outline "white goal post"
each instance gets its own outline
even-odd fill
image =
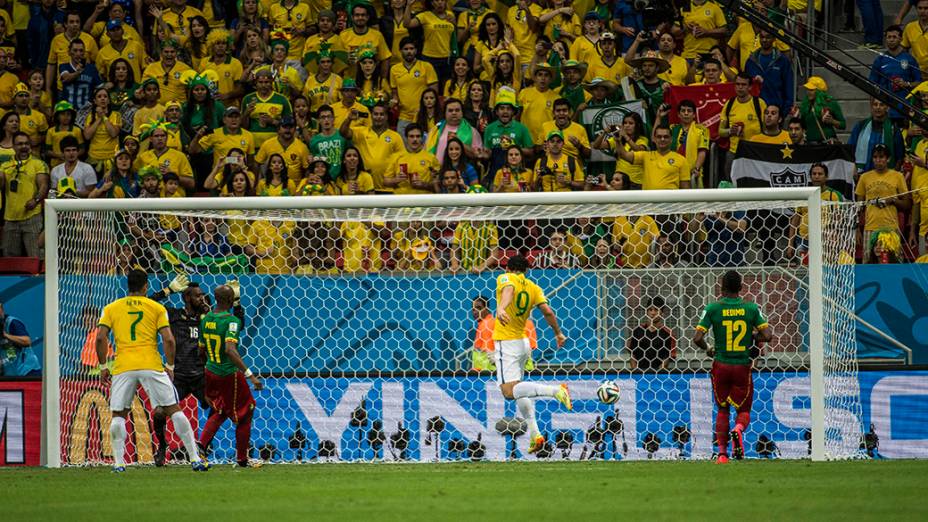
[[[807,332],[808,374],[811,385],[811,461],[849,455],[833,455],[827,448],[827,402],[829,370],[825,354],[842,349],[844,357],[857,355],[852,331],[838,348],[826,346],[826,313],[823,305],[829,297],[822,292],[854,292],[853,284],[843,289],[829,288],[826,273],[828,264],[839,264],[837,251],[826,255],[828,231],[818,188],[740,189],[711,189],[545,193],[299,197],[105,199],[85,200],[55,199],[45,202],[45,336],[43,398],[42,464],[50,468],[71,464],[63,458],[62,367],[63,341],[61,302],[67,298],[62,280],[65,246],[60,244],[63,218],[84,213],[141,213],[215,216],[230,211],[238,212],[238,219],[267,219],[302,221],[378,221],[482,219],[493,220],[512,215],[512,219],[543,219],[587,215],[594,217],[647,214],[690,215],[699,212],[719,212],[806,208],[808,213],[808,265],[804,272],[807,282]],[[693,316],[679,319],[692,327],[699,317]],[[856,379],[855,361],[845,370]],[[842,255],[854,250],[841,244]],[[539,323],[539,332],[547,327]]]

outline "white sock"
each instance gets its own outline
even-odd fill
[[[184,445],[191,462],[197,462],[201,460],[198,452],[194,435],[192,428],[188,420],[182,411],[176,411],[171,417],[175,432],[179,437]]]
[[[125,419],[117,416],[113,416],[110,427],[110,436],[113,452],[114,462],[115,466],[125,466],[125,449],[127,434],[125,423]]]
[[[554,397],[559,389],[559,386],[546,385],[527,381],[521,381],[512,388],[513,397],[517,399],[537,397]]]
[[[518,398],[516,402],[520,415],[525,419],[528,424],[528,428],[530,437],[534,437],[540,433],[535,416],[534,400],[527,398]]]

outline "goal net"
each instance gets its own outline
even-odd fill
[[[721,274],[734,268],[744,277],[743,297],[757,303],[775,333],[771,344],[743,347],[754,351],[752,420],[744,438],[747,458],[846,458],[858,455],[862,432],[853,317],[856,207],[821,202],[811,189],[738,189],[501,195],[377,196],[160,200],[52,201],[49,205],[45,458],[49,466],[110,463],[108,389],[100,382],[93,342],[96,321],[104,305],[126,294],[125,271],[138,266],[150,272],[150,294],[166,287],[181,272],[210,295],[216,286],[237,278],[245,320],[240,345],[247,366],[264,379],[265,389],[254,393],[257,403],[251,437],[251,457],[273,462],[490,459],[708,459],[714,454],[715,405],[709,371],[711,359],[690,341],[704,305],[719,299]],[[525,379],[568,383],[574,400],[573,412],[546,398],[536,402],[537,419],[549,446],[529,457],[525,429],[514,402],[500,396],[481,320],[496,310],[495,279],[517,252],[530,259],[529,278],[541,285],[569,340],[560,350],[539,311],[533,313],[532,352]],[[155,443],[147,399],[141,390],[128,417],[127,462],[152,463]],[[234,461],[234,426],[227,422],[210,446],[211,461]],[[209,407],[188,396],[180,402],[197,431],[204,426]],[[607,405],[596,398],[599,384],[613,380],[621,391],[617,403]],[[182,446],[168,426],[169,458],[183,459]],[[182,295],[175,293],[162,301],[167,307],[184,308]],[[198,332],[174,330],[179,341]]]

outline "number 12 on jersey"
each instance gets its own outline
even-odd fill
[[[727,350],[736,352],[745,351],[747,347],[742,344],[748,329],[746,321],[742,320],[723,320],[722,322],[726,335],[726,344]]]

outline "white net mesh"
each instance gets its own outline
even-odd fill
[[[59,318],[62,464],[110,463],[108,391],[98,380],[91,334],[102,307],[125,294],[125,271],[137,266],[150,271],[150,292],[166,287],[177,272],[187,273],[206,293],[233,277],[240,281],[244,328],[240,344],[247,365],[265,380],[265,390],[257,392],[250,456],[274,462],[333,460],[428,460],[529,458],[516,405],[500,395],[487,351],[475,348],[480,316],[495,311],[495,279],[508,257],[523,252],[533,265],[527,276],[543,288],[570,341],[558,351],[551,330],[536,311],[537,343],[525,379],[569,383],[575,406],[570,413],[552,399],[536,402],[538,425],[550,444],[532,458],[581,459],[708,458],[714,454],[715,409],[709,373],[711,360],[690,341],[703,307],[718,299],[720,275],[735,266],[744,278],[744,297],[758,304],[776,335],[754,358],[752,420],[744,440],[747,457],[808,457],[810,421],[809,329],[822,327],[825,341],[826,449],[832,459],[857,455],[862,431],[853,318],[854,206],[828,204],[824,209],[824,322],[809,325],[809,294],[803,223],[797,202],[741,202],[701,203],[529,206],[150,212],[122,211],[68,212],[59,213]],[[128,462],[152,462],[155,444],[147,400],[141,392],[129,418]],[[179,355],[195,334],[180,319],[171,325],[178,342],[177,376],[194,392],[203,366]],[[211,460],[230,461],[235,457],[235,428],[227,423],[210,444]],[[192,396],[180,401],[199,434],[210,409]],[[622,391],[616,404],[604,404],[595,397],[598,385],[614,380]],[[185,303],[177,293],[162,301],[177,319]],[[168,425],[170,458],[183,458],[182,447]]]

